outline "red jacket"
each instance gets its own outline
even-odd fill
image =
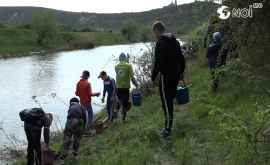
[[[75,94],[80,98],[80,101],[81,105],[85,106],[89,106],[87,105],[91,104],[91,97],[93,96],[97,96],[97,93],[92,93],[92,90],[91,85],[87,80],[83,79],[81,79],[77,84],[76,90]]]

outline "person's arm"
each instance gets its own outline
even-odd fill
[[[115,97],[116,93],[116,83],[114,79],[112,79],[113,92],[112,97],[113,99]]]
[[[103,95],[101,101],[102,99],[102,103],[104,103],[106,92],[107,92],[106,87],[104,82],[103,93]]]
[[[180,43],[177,41],[176,40],[177,48],[177,60],[179,64],[179,68],[178,66],[180,77],[179,76],[180,80],[184,80],[185,63],[185,58],[182,52]]]
[[[160,71],[160,64],[162,52],[162,50],[160,42],[157,42],[156,46],[155,51],[154,61],[152,69],[151,78],[152,81],[156,81],[155,80]]]
[[[97,97],[101,94],[99,93],[92,93],[92,88],[90,83],[88,83],[89,87],[88,88],[90,96],[90,97],[97,96]]]
[[[104,83],[103,93],[103,97],[104,99],[107,91]]]
[[[77,83],[76,88],[75,95],[78,96],[79,96],[79,83]]]

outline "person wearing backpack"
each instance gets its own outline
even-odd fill
[[[67,157],[69,150],[71,144],[73,143],[72,149],[73,148],[72,154],[76,157],[78,155],[80,144],[80,139],[81,139],[84,128],[84,124],[85,124],[84,120],[85,116],[83,108],[81,107],[79,99],[75,98],[70,99],[70,104],[68,112],[67,119],[64,132],[64,138],[63,143],[57,156],[57,159],[63,160]]]
[[[21,119],[24,123],[24,128],[28,143],[27,152],[27,165],[32,165],[36,164],[37,165],[41,165],[41,141],[40,143],[42,130],[43,127],[43,132],[45,145],[45,149],[49,150],[50,132],[50,127],[53,119],[53,115],[50,113],[45,113],[42,108],[33,108],[31,109],[26,109],[20,112],[20,115],[19,113]]]
[[[121,53],[119,57],[119,61],[121,61],[115,66],[116,78],[117,96],[119,100],[120,104],[122,108],[122,119],[124,123],[126,120],[126,116],[128,111],[131,107],[131,103],[129,101],[129,95],[130,85],[130,81],[132,81],[133,85],[137,87],[135,88],[138,88],[138,85],[134,77],[134,75],[132,65],[129,64],[127,60],[128,60],[126,55],[125,53]]]
[[[165,33],[165,25],[160,21],[158,21],[153,24],[153,30],[156,40],[157,40],[155,50],[154,62],[152,70],[151,78],[153,83],[159,74],[159,90],[163,109],[165,118],[165,127],[161,130],[161,135],[165,138],[171,135],[171,133],[173,122],[173,112],[174,108],[173,106],[174,102],[173,102],[176,95],[177,86],[180,80],[183,80],[183,75],[185,67],[185,59],[182,53],[181,49],[180,44],[177,40],[174,35],[169,33]]]

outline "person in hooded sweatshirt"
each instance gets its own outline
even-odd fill
[[[85,120],[84,121],[85,115],[83,108],[80,104],[80,100],[75,97],[71,99],[70,100],[70,105],[68,111],[67,119],[64,132],[64,136],[63,143],[57,156],[57,160],[58,159],[62,160],[65,159],[69,152],[70,145],[73,144],[72,147],[73,151],[72,153],[75,158],[78,154],[80,145],[80,139],[81,139],[84,128]]]
[[[212,87],[213,91],[216,91],[218,87],[218,78],[215,72],[216,72],[217,65],[217,61],[219,54],[219,52],[221,48],[221,40],[222,36],[220,32],[214,32],[212,35],[212,40],[210,44],[208,46],[207,53],[208,65],[210,70],[212,81]]]
[[[171,133],[173,122],[173,103],[176,93],[177,86],[180,80],[183,80],[183,75],[185,67],[185,59],[182,53],[181,48],[179,43],[174,35],[169,33],[165,33],[165,26],[162,22],[158,21],[153,24],[153,32],[157,41],[156,43],[154,60],[154,64],[152,69],[152,73],[151,78],[153,82],[159,74],[159,88],[161,100],[165,118],[165,125],[160,134],[165,138],[171,135]]]

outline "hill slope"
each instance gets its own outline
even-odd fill
[[[169,6],[158,9],[143,12],[135,13],[106,14],[88,13],[82,13],[70,12],[34,7],[0,7],[0,22],[4,23],[21,24],[26,24],[31,22],[32,15],[37,12],[48,11],[55,12],[57,19],[57,21],[61,24],[67,25],[75,27],[89,27],[97,29],[112,30],[117,31],[126,23],[131,20],[139,24],[146,25],[151,25],[152,22],[158,18],[164,21],[168,26],[170,30],[176,32],[180,26],[183,26],[185,30],[191,29],[199,25],[208,20],[211,15],[216,12],[217,4],[212,3],[208,2],[194,2],[194,3],[177,6]]]

